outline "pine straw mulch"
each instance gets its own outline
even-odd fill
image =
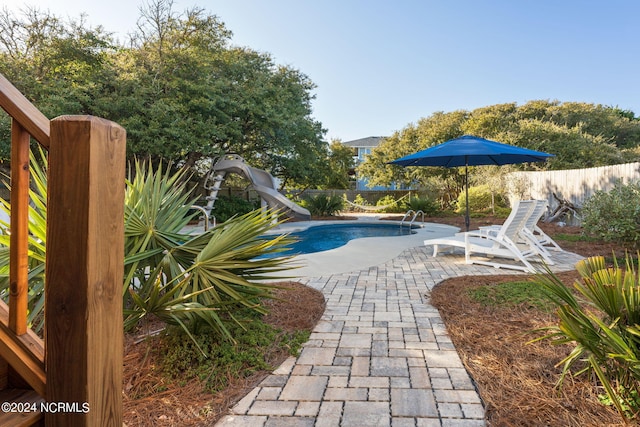
[[[229,408],[243,397],[272,371],[259,371],[250,377],[242,379],[230,379],[230,385],[222,392],[214,394],[208,393],[196,379],[184,384],[173,382],[167,382],[160,371],[159,354],[153,350],[162,338],[159,334],[136,344],[136,335],[125,336],[123,408],[125,427],[168,426],[195,426],[212,425],[220,418],[227,413]],[[324,312],[325,302],[322,293],[300,283],[280,283],[282,287],[274,292],[275,299],[265,302],[271,311],[264,317],[264,321],[285,331],[312,330]],[[276,368],[290,356],[287,352],[278,348],[266,350],[268,364]]]
[[[557,323],[553,314],[545,314],[525,304],[514,308],[497,308],[484,307],[469,298],[467,291],[476,287],[493,285],[514,280],[513,276],[478,276],[450,279],[435,287],[431,295],[431,302],[439,310],[456,349],[477,386],[486,409],[486,418],[489,426],[573,426],[578,427],[623,425],[616,411],[599,404],[597,395],[604,392],[597,389],[585,377],[567,378],[560,391],[554,386],[560,377],[561,368],[555,365],[572,350],[570,346],[553,346],[548,342],[526,343],[541,334],[531,334],[532,330]],[[559,274],[564,283],[572,283],[577,277],[577,272]]]

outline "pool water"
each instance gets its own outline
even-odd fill
[[[330,250],[344,245],[350,240],[367,237],[385,237],[409,235],[415,233],[409,225],[383,224],[328,224],[326,225],[313,226],[303,231],[291,233],[290,236],[294,237],[298,241],[288,246],[289,250],[275,254],[271,254],[271,256],[280,256],[306,254]]]

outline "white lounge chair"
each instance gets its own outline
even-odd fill
[[[474,231],[459,233],[450,237],[426,240],[423,244],[434,247],[433,257],[437,256],[440,249],[444,247],[449,248],[460,247],[465,249],[465,261],[469,264],[479,264],[492,266],[496,268],[505,268],[531,272],[537,271],[529,261],[540,260],[541,255],[536,245],[528,239],[523,237],[521,233],[527,220],[531,215],[537,203],[533,200],[517,201],[513,207],[511,213],[500,228],[495,234],[486,232]],[[496,262],[493,258],[506,258],[516,261],[516,264]],[[489,260],[472,257],[472,254],[478,254],[492,258]]]
[[[538,203],[534,212],[530,220],[525,223],[525,228],[524,233],[528,235],[532,239],[542,248],[546,250],[563,251],[563,249],[550,237],[537,225],[547,209],[548,204],[546,200],[538,200]]]
[[[551,243],[556,247],[552,250],[562,250],[556,243],[536,225],[545,213],[547,206],[546,200],[534,200],[535,205],[524,222],[524,226],[519,233],[519,241],[522,243],[527,240],[534,244],[537,250],[547,264],[554,265],[555,263],[552,259],[548,249],[553,249],[546,246]],[[501,227],[498,225],[490,225],[492,226],[480,227],[480,232],[486,234],[497,235]]]

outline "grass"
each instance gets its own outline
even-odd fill
[[[515,307],[520,306],[524,308],[535,308],[547,312],[553,312],[554,306],[540,288],[535,283],[526,281],[517,281],[498,284],[490,286],[483,286],[475,288],[471,288],[467,290],[468,296],[473,300],[486,307]]]

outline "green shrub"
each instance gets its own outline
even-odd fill
[[[469,198],[470,200],[469,209],[471,213],[484,213],[486,214],[493,213],[492,204],[492,193],[487,185],[480,185],[480,186],[469,187]],[[466,195],[463,189],[458,198],[456,212],[461,213],[466,212]],[[507,207],[507,203],[502,194],[493,194],[493,202],[496,208],[503,207]]]
[[[206,390],[217,392],[224,389],[232,378],[246,378],[259,371],[271,370],[275,368],[269,364],[268,360],[271,355],[278,352],[287,352],[293,356],[297,356],[303,343],[308,340],[309,331],[286,332],[279,330],[255,317],[252,313],[237,312],[238,317],[249,320],[241,325],[229,321],[229,331],[236,338],[234,342],[220,340],[215,332],[205,327],[187,336],[181,328],[170,328],[164,337],[163,344],[157,351],[161,353],[162,369],[165,375],[173,380],[188,382],[196,377],[204,382]]]
[[[405,208],[414,210],[416,212],[420,211],[424,212],[426,216],[434,216],[439,213],[440,207],[438,203],[434,200],[427,197],[423,198],[419,197],[414,197],[408,201]]]
[[[585,202],[581,211],[583,218],[582,223],[585,233],[609,241],[619,242],[626,246],[637,248],[640,246],[640,183],[623,184],[618,181],[610,192],[598,191]]]
[[[357,194],[355,198],[353,203],[362,206],[368,206],[369,204],[369,203],[361,194]]]
[[[328,196],[324,194],[320,194],[318,195],[305,198],[303,202],[303,206],[308,209],[313,216],[333,216],[339,213],[343,208],[343,204],[344,202],[341,196],[335,195]]]
[[[381,198],[376,202],[376,206],[382,207],[379,212],[391,213],[395,213],[402,212],[403,208],[400,203],[398,203],[392,195],[386,195]]]
[[[496,206],[495,209],[495,216],[497,217],[501,217],[505,218],[508,217],[511,212],[512,209],[510,207]]]
[[[536,340],[550,339],[556,345],[571,343],[575,345],[573,351],[562,361],[563,371],[558,383],[560,386],[565,377],[574,367],[578,368],[577,375],[587,373],[594,375],[605,389],[608,402],[614,405],[622,416],[631,417],[637,416],[640,410],[640,319],[640,278],[634,267],[633,260],[627,255],[625,268],[619,267],[616,260],[613,267],[607,268],[604,257],[599,256],[580,261],[575,266],[581,277],[581,282],[575,282],[574,287],[587,304],[581,304],[571,291],[553,273],[546,276],[539,275],[536,280],[557,308],[559,324],[542,329],[548,334]]]
[[[240,216],[250,212],[260,207],[259,201],[248,201],[242,198],[235,196],[221,196],[215,201],[212,213],[215,217],[217,222],[221,223],[226,221],[234,216]]]

